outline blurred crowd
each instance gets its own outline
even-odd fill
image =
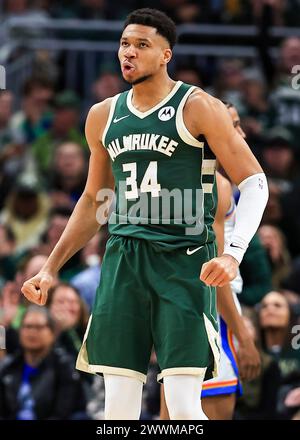
[[[108,235],[106,226],[63,267],[49,296],[46,308],[31,306],[20,293],[21,284],[40,270],[63,231],[74,207],[84,188],[89,156],[83,128],[87,110],[83,105],[79,90],[70,90],[66,85],[54,80],[50,73],[64,68],[55,64],[47,71],[37,64],[33,74],[23,83],[21,97],[8,90],[0,90],[0,325],[6,329],[6,350],[0,348],[0,419],[103,419],[103,378],[77,372],[74,367],[101,275],[101,263]],[[238,400],[235,419],[300,419],[300,352],[295,325],[300,322],[300,81],[292,71],[293,66],[300,66],[300,38],[290,37],[282,41],[277,59],[270,58],[267,50],[262,50],[256,60],[188,57],[176,59],[171,68],[172,77],[200,86],[218,98],[232,102],[238,109],[249,146],[260,161],[268,177],[270,196],[261,226],[251,243],[241,266],[244,288],[240,296],[245,320],[261,354],[262,370],[260,377],[244,386],[244,395]],[[164,0],[155,2],[178,22],[195,22],[237,23],[250,22],[260,11],[262,2],[272,7],[274,23],[292,25],[300,6],[298,0],[280,0],[250,1],[220,0],[195,2],[187,0]],[[58,18],[120,18],[142,2],[124,1],[121,8],[110,7],[114,1],[92,0],[65,1],[5,0],[4,15],[29,14],[35,11]],[[106,64],[90,87],[90,105],[123,91],[128,87],[122,80],[112,60],[111,64]],[[142,419],[159,419],[160,391],[156,378],[158,368],[154,352],[150,364],[148,381],[144,389]],[[294,7],[295,14],[289,14]]]
[[[264,3],[271,5],[274,9],[275,24],[278,26],[298,26],[300,18],[300,5],[299,0],[198,0],[151,0],[151,7],[157,8],[164,11],[177,23],[211,23],[234,24],[248,24],[253,23],[261,16]],[[149,3],[145,0],[125,0],[121,2],[117,0],[15,0],[4,0],[4,4],[2,14],[6,17],[19,15],[37,17],[96,19],[123,20],[128,13],[134,9],[145,7],[149,7]]]

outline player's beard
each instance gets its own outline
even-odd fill
[[[148,80],[148,79],[152,77],[152,74],[148,74],[148,75],[141,76],[141,77],[131,81],[126,81],[128,82],[132,85],[136,85]]]

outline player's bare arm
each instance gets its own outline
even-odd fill
[[[245,141],[234,128],[230,117],[226,108],[222,102],[201,90],[197,90],[191,96],[186,105],[184,116],[185,123],[188,129],[196,139],[201,133],[205,136],[212,150],[230,178],[239,188],[241,193],[237,211],[237,221],[232,236],[232,243],[225,244],[223,255],[213,259],[202,266],[200,277],[202,281],[209,285],[212,280],[220,279],[218,286],[223,286],[236,277],[238,265],[241,261],[251,239],[258,228],[268,197],[268,191],[266,178],[261,167]]]
[[[110,98],[102,103],[96,104],[91,108],[87,117],[85,131],[90,150],[90,155],[88,175],[86,185],[83,193],[77,203],[66,227],[62,235],[41,271],[34,277],[26,281],[21,290],[27,299],[39,305],[44,305],[47,300],[48,290],[51,286],[56,275],[62,266],[79,250],[92,238],[99,228],[99,224],[97,221],[96,214],[100,204],[96,199],[97,194],[100,189],[107,188],[113,189],[114,185],[109,156],[101,142],[102,135],[108,116],[110,104]]]
[[[227,284],[222,287],[217,287],[217,305],[218,311],[237,339],[239,344],[237,356],[240,375],[242,380],[252,380],[260,373],[260,357],[253,340],[246,327],[243,320],[236,307],[233,297],[230,284]],[[224,248],[224,223],[226,214],[230,207],[232,190],[230,182],[219,173],[217,171],[216,175],[218,192],[218,205],[213,226],[216,236],[218,248],[218,255],[221,256]],[[212,285],[217,285],[213,283]]]

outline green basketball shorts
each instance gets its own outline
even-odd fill
[[[215,288],[206,285],[200,281],[199,276],[202,264],[216,256],[216,248],[214,243],[208,243],[202,246],[167,251],[154,243],[139,239],[117,236],[111,236],[108,242],[102,266],[100,286],[98,287],[94,306],[75,368],[94,374],[113,374],[133,377],[145,382],[151,351],[154,347],[161,372],[158,376],[158,381],[163,381],[164,376],[180,374],[189,374],[196,375],[205,373],[206,380],[216,376],[219,362],[219,343]]]

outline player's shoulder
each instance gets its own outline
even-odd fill
[[[232,125],[228,111],[222,101],[199,88],[195,88],[189,96],[184,109],[185,122],[188,123],[189,128],[195,138],[200,134],[219,136]],[[216,130],[217,123],[219,130]]]
[[[109,97],[102,101],[94,104],[90,109],[88,113],[89,116],[94,117],[100,116],[103,117],[106,113],[108,117],[110,109],[111,104],[114,98],[113,97]]]
[[[87,115],[86,122],[86,130],[90,130],[92,131],[96,130],[98,133],[102,133],[108,119],[111,105],[113,98],[107,98],[101,102],[94,104],[90,109]]]
[[[95,104],[91,107],[87,115],[85,126],[85,132],[88,142],[90,148],[93,148],[93,144],[98,146],[99,139],[102,139],[102,136],[109,117],[109,115],[111,104],[113,98],[108,98],[103,101]]]
[[[187,106],[193,109],[198,109],[209,111],[219,111],[220,109],[225,107],[221,100],[211,95],[204,90],[198,87],[192,91],[187,100]]]

